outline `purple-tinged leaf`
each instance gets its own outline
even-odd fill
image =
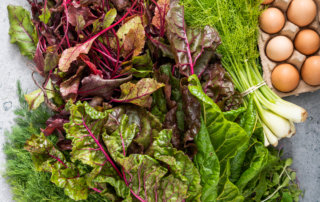
[[[220,62],[217,62],[213,65],[209,65],[211,66],[205,70],[201,78],[202,82],[202,86],[205,93],[219,106],[222,111],[228,111],[236,109],[240,107],[242,103],[242,98],[239,92],[236,91],[230,75],[222,66]]]
[[[60,91],[62,96],[64,100],[68,100],[71,99],[74,101],[75,101],[78,95],[78,90],[80,83],[82,73],[84,69],[84,66],[79,66],[77,72],[72,77],[67,80],[66,80],[60,84]]]
[[[84,78],[81,82],[82,86],[79,90],[79,95],[83,97],[94,96],[100,96],[106,99],[106,100],[110,99],[114,91],[114,89],[118,88],[120,85],[131,80],[133,76],[129,76],[125,78],[117,79],[104,79],[102,78],[98,75],[91,74],[90,76]]]
[[[171,45],[171,49],[174,54],[175,58],[176,64],[179,68],[181,73],[187,76],[191,75],[195,73],[200,74],[206,67],[211,59],[214,55],[214,52],[219,44],[221,42],[217,32],[212,28],[208,26],[205,27],[204,30],[196,29],[191,29],[187,28],[184,17],[184,8],[176,1],[171,3],[169,12],[167,14],[166,18],[167,26],[167,30],[166,34]]]
[[[69,70],[71,63],[77,59],[80,54],[88,54],[94,41],[97,37],[95,37],[91,39],[85,42],[86,43],[79,44],[74,47],[64,50],[59,61],[59,70],[63,71],[61,72],[66,72]]]

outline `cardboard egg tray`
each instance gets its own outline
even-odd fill
[[[294,44],[295,35],[296,36],[300,30],[308,28],[315,30],[320,35],[320,16],[319,12],[320,6],[320,0],[314,0],[317,5],[318,10],[317,11],[317,15],[314,21],[310,25],[301,28],[294,24],[288,21],[286,13],[289,6],[292,0],[276,0],[271,4],[265,6],[271,7],[275,7],[281,10],[284,14],[286,19],[286,23],[281,31],[275,34],[268,34],[264,32],[260,29],[259,44],[260,56],[263,69],[263,77],[269,87],[281,97],[284,97],[294,95],[298,95],[302,93],[309,92],[313,92],[320,89],[320,86],[311,86],[307,84],[301,79],[299,84],[297,88],[291,92],[285,93],[279,91],[274,88],[271,81],[271,74],[274,68],[278,65],[284,63],[288,63],[294,66],[300,71],[305,60],[309,57],[315,55],[320,55],[319,49],[315,54],[308,56],[304,55],[298,51],[294,49],[294,52],[288,60],[281,62],[276,62],[272,61],[267,57],[265,52],[265,48],[269,40],[276,36],[281,36],[279,35],[285,36],[291,39]]]

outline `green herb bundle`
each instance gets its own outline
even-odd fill
[[[257,48],[258,30],[259,25],[258,20],[261,11],[260,6],[261,1],[247,0],[216,0],[212,1],[208,0],[183,0],[186,10],[186,16],[187,22],[194,26],[202,26],[209,25],[215,27],[218,31],[222,39],[222,43],[218,51],[222,56],[222,64],[231,75],[236,88],[242,93],[247,94],[246,92],[256,86],[260,87],[252,92],[251,91],[258,114],[259,119],[264,129],[265,139],[264,141],[266,146],[270,145],[277,146],[279,140],[286,137],[290,137],[296,132],[294,123],[304,122],[307,118],[307,114],[306,110],[294,104],[283,100],[268,87],[264,85],[264,81],[261,75],[261,70],[259,62],[259,53]]]

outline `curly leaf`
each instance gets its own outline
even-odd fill
[[[38,38],[34,25],[31,20],[29,12],[22,7],[20,6],[15,6],[9,5],[7,8],[9,17],[10,27],[9,34],[11,38],[11,43],[16,43],[18,46],[22,55],[27,56],[30,60],[34,57],[36,50],[36,45],[38,41]]]
[[[136,125],[139,129],[139,133],[133,140],[128,149],[130,153],[143,153],[150,145],[153,136],[161,131],[162,125],[160,121],[148,111],[142,108],[136,107],[131,105],[129,106],[124,106],[113,108],[113,111],[109,114],[110,117],[105,125],[108,134],[116,134],[123,115],[128,116],[128,121],[127,126],[134,127],[131,125]]]
[[[77,159],[78,160],[85,164],[95,167],[97,165],[103,165],[106,161],[105,157],[102,151],[97,142],[94,141],[93,137],[91,137],[87,129],[83,124],[83,119],[86,123],[86,124],[90,129],[95,138],[98,140],[100,139],[105,130],[103,126],[105,123],[108,116],[109,111],[100,112],[91,107],[88,103],[84,103],[78,102],[78,103],[70,107],[70,122],[65,124],[64,128],[67,134],[65,138],[72,140],[72,146],[71,159],[74,163]]]
[[[129,123],[129,119],[127,115],[122,115],[119,121],[118,121],[116,117],[112,117],[112,112],[109,116],[109,119],[114,119],[118,128],[118,129],[111,134],[110,135],[104,134],[103,136],[103,140],[112,158],[117,162],[119,158],[120,159],[125,157],[127,153],[127,149],[138,132],[138,128],[136,124],[131,124]]]
[[[115,102],[119,102],[130,103],[143,107],[151,107],[152,102],[152,98],[150,95],[157,90],[162,87],[164,87],[164,84],[160,83],[153,79],[147,78],[145,78],[140,80],[135,84],[130,82],[123,84],[120,86],[121,90],[121,97],[118,99],[114,99]]]
[[[66,160],[63,154],[57,149],[56,149],[51,141],[47,139],[43,133],[39,134],[41,135],[32,135],[29,140],[27,140],[24,148],[32,154],[32,159],[34,163],[35,167],[38,171],[46,171],[51,172],[52,170],[52,165],[57,164],[61,167],[65,166],[65,162]]]
[[[87,200],[89,192],[85,177],[80,177],[77,169],[73,169],[72,167],[62,168],[54,166],[52,169],[52,172],[51,181],[59,187],[64,189],[65,194],[75,201],[83,200]]]
[[[240,107],[242,103],[242,98],[239,92],[235,90],[231,77],[227,71],[223,68],[220,62],[216,62],[216,63],[210,66],[204,72],[201,77],[202,79],[202,86],[204,91],[209,97],[213,99],[216,104],[220,107],[222,111],[227,111],[234,110]]]
[[[86,176],[87,183],[89,187],[93,189],[95,188],[100,190],[101,192],[100,194],[104,196],[109,200],[111,201],[115,201],[120,200],[119,197],[124,198],[129,198],[130,196],[130,190],[126,185],[124,181],[120,178],[111,166],[106,165],[104,166],[97,166],[89,173]]]
[[[165,167],[163,167],[154,159],[146,155],[133,154],[120,161],[120,163],[124,169],[125,175],[129,177],[130,176],[128,183],[134,193],[138,195],[146,201],[154,201],[156,197],[158,201],[171,201],[169,202],[181,201],[186,198],[187,194],[187,186],[180,180],[176,178],[172,175],[165,177],[168,171]]]
[[[162,130],[158,135],[154,137],[154,141],[148,150],[147,154],[154,156],[154,158],[166,164],[170,167],[172,173],[176,177],[187,184],[188,188],[188,201],[199,201],[201,194],[200,175],[197,169],[187,155],[183,152],[174,148],[170,143],[172,135],[172,130]]]

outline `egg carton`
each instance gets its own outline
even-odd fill
[[[275,62],[270,60],[267,56],[265,52],[265,48],[269,40],[276,36],[286,36],[294,42],[295,37],[300,30],[304,29],[309,28],[315,31],[320,35],[320,16],[319,12],[320,6],[320,0],[314,0],[317,6],[317,15],[314,21],[310,25],[301,28],[296,25],[288,20],[286,14],[288,8],[292,0],[275,0],[272,4],[266,5],[269,7],[274,7],[280,9],[284,13],[286,20],[285,24],[282,30],[275,34],[270,34],[266,33],[260,29],[260,31],[258,42],[260,54],[261,62],[263,69],[263,77],[268,86],[277,94],[281,97],[285,97],[289,96],[294,95],[298,96],[299,94],[309,92],[313,92],[320,89],[320,86],[311,86],[306,83],[301,79],[297,88],[292,91],[287,93],[281,92],[274,88],[271,81],[271,75],[273,70],[276,66],[280,64],[287,63],[291,64],[297,68],[300,71],[304,62],[308,57],[316,55],[320,55],[320,50],[313,55],[307,56],[299,52],[298,50],[294,49],[294,51],[290,58],[285,61],[279,62]]]

